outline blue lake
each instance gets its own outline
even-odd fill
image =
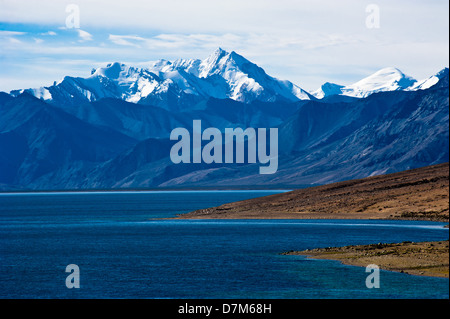
[[[367,274],[364,267],[345,266],[335,261],[311,260],[301,256],[283,256],[280,252],[331,246],[385,242],[448,240],[449,232],[444,223],[413,221],[313,220],[153,220],[238,200],[267,195],[281,191],[193,191],[189,192],[113,192],[0,194],[0,298],[290,298],[449,298],[449,279],[422,277],[386,271],[380,271],[380,288],[368,289],[365,284]],[[68,274],[65,270],[70,263],[80,267],[80,289],[68,289],[64,283]]]

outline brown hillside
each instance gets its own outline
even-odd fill
[[[296,190],[289,192],[226,204],[216,207],[194,211],[177,217],[181,219],[304,219],[411,219],[442,221],[449,221],[449,163],[445,163],[391,174],[383,175]]]

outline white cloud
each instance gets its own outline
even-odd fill
[[[18,39],[13,37],[9,37],[6,39],[10,42],[8,43],[15,44],[20,44],[23,42]]]
[[[93,36],[89,32],[79,29],[77,29],[79,37],[80,37],[80,41],[84,42],[85,41],[91,41],[93,40]]]
[[[26,32],[11,31],[5,30],[0,30],[0,37],[4,37],[17,36],[26,34]]]
[[[365,23],[367,15],[365,8],[372,1],[348,0],[232,0],[222,1],[200,0],[129,0],[125,2],[101,0],[94,1],[76,0],[80,10],[80,26],[75,41],[70,36],[72,31],[65,26],[67,1],[53,0],[30,1],[26,0],[1,0],[0,21],[24,25],[39,24],[38,30],[55,30],[59,33],[51,40],[36,44],[32,38],[41,35],[56,35],[53,31],[37,34],[14,31],[0,31],[2,54],[17,60],[26,52],[37,56],[44,54],[57,61],[63,57],[84,58],[94,61],[145,61],[163,58],[172,60],[178,58],[205,58],[217,47],[238,52],[262,67],[271,75],[292,81],[304,88],[313,90],[326,81],[348,84],[382,67],[394,66],[417,78],[423,78],[448,65],[448,51],[449,4],[446,0],[424,1],[398,1],[376,0],[381,12],[379,29],[367,29]],[[32,64],[32,57],[22,62]],[[20,76],[20,73],[11,72],[11,76]]]
[[[114,35],[110,34],[108,38],[112,43],[119,45],[127,46],[131,46],[140,48],[140,46],[137,42],[147,41],[146,40],[146,39],[142,37],[131,35]]]
[[[52,36],[56,36],[57,34],[56,32],[52,31],[47,31],[49,32],[44,32],[39,34],[41,35],[48,36],[46,35]]]

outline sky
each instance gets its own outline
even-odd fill
[[[235,51],[261,67],[270,75],[282,80],[289,80],[307,91],[313,91],[327,81],[344,85],[352,84],[384,67],[395,67],[418,80],[426,78],[449,66],[449,5],[447,0],[412,0],[408,1],[364,0],[180,0],[149,1],[139,0],[116,1],[97,0],[0,0],[0,91],[51,85],[66,75],[88,77],[92,69],[116,61],[143,68],[152,61],[163,59],[169,60],[198,58],[205,59],[218,47],[230,52]]]

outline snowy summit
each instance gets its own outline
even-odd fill
[[[41,99],[58,101],[69,100],[85,102],[89,102],[105,98],[118,98],[129,102],[147,104],[153,104],[173,98],[181,99],[186,98],[193,100],[212,97],[220,99],[228,98],[239,102],[250,103],[255,100],[270,102],[279,100],[292,101],[311,99],[311,95],[299,87],[288,81],[282,81],[270,76],[261,68],[235,52],[228,52],[219,48],[204,60],[193,59],[189,60],[180,59],[173,62],[161,60],[152,63],[146,68],[137,68],[116,62],[92,71],[91,76],[84,78],[67,76],[60,82],[50,87],[12,91],[11,95],[17,95],[25,91]]]
[[[228,52],[219,48],[204,60],[196,59],[180,59],[172,62],[163,59],[149,63],[147,67],[139,68],[115,62],[93,70],[87,78],[66,76],[63,80],[51,86],[31,89],[14,90],[9,93],[14,96],[26,92],[40,99],[64,105],[73,105],[96,101],[103,98],[114,98],[133,103],[153,105],[174,110],[180,110],[209,98],[230,99],[249,104],[254,101],[271,102],[279,101],[292,102],[303,100],[320,99],[336,95],[363,98],[377,92],[402,90],[413,91],[428,88],[437,83],[449,70],[445,69],[425,80],[417,81],[394,67],[384,68],[353,84],[345,86],[327,82],[311,94],[289,81],[283,81],[270,76],[260,67],[234,51]]]
[[[443,69],[436,74],[424,80],[419,81],[405,74],[398,69],[393,67],[388,67],[382,69],[363,79],[351,85],[345,86],[327,82],[311,94],[318,99],[334,95],[340,95],[359,98],[363,98],[377,92],[398,91],[398,90],[413,91],[427,89],[435,84],[448,73],[448,68]]]

